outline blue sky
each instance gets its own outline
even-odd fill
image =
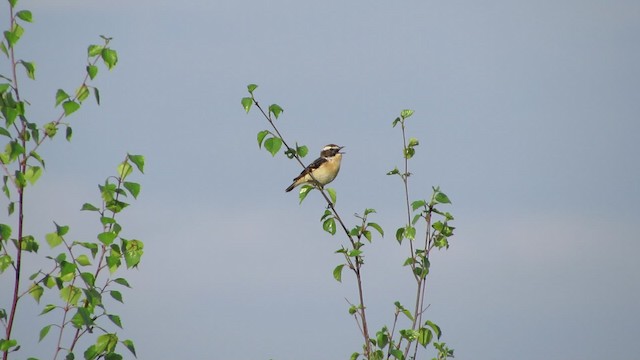
[[[343,167],[333,186],[338,192],[338,210],[354,225],[352,214],[370,206],[378,211],[375,218],[390,235],[369,246],[365,271],[366,295],[374,329],[391,323],[394,300],[410,303],[412,281],[401,265],[406,255],[391,236],[403,222],[401,183],[383,174],[401,162],[401,137],[390,123],[404,107],[416,110],[409,122],[409,134],[422,141],[412,162],[412,199],[426,198],[435,184],[452,198],[457,231],[449,250],[433,254],[426,316],[439,324],[457,359],[625,359],[640,351],[636,336],[640,317],[639,244],[640,145],[640,4],[635,1],[411,1],[396,2],[202,1],[71,1],[20,3],[34,12],[35,24],[27,26],[18,54],[37,63],[37,82],[23,81],[23,94],[32,102],[31,119],[52,120],[55,90],[75,88],[83,75],[86,45],[98,42],[101,33],[112,37],[121,59],[115,71],[99,73],[102,106],[87,105],[71,119],[75,134],[71,144],[56,140],[43,149],[48,168],[30,197],[47,202],[30,209],[34,235],[49,233],[51,221],[70,225],[72,237],[94,237],[98,220],[78,211],[83,202],[97,200],[96,187],[128,152],[147,156],[142,195],[121,220],[127,236],[145,241],[146,253],[139,270],[127,275],[135,289],[124,292],[125,306],[114,305],[125,326],[118,334],[135,340],[140,359],[341,359],[360,349],[357,327],[347,313],[345,298],[356,298],[351,278],[337,284],[330,272],[341,260],[333,252],[343,239],[326,235],[319,224],[324,202],[314,193],[299,207],[295,194],[282,191],[301,169],[283,156],[272,157],[256,147],[255,134],[267,126],[257,113],[245,114],[240,104],[248,83],[260,84],[256,94],[263,104],[276,102],[286,110],[278,122],[288,141],[309,145],[312,159],[327,142],[347,146]],[[33,337],[48,318],[22,324],[18,333]],[[45,345],[24,356],[51,354]]]

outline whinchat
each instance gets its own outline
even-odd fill
[[[340,169],[342,154],[340,151],[345,146],[340,146],[333,144],[329,144],[324,146],[320,154],[320,157],[314,161],[301,172],[297,177],[293,179],[293,183],[284,191],[289,192],[299,185],[306,184],[316,184],[321,188],[335,179]]]

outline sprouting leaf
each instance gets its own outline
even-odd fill
[[[269,106],[269,113],[271,113],[275,116],[276,120],[279,116],[283,111],[283,110],[280,106],[276,104],[273,104]]]
[[[115,240],[116,236],[117,235],[113,232],[102,232],[104,233],[100,233],[97,237],[99,241],[105,245],[109,245]]]
[[[438,203],[444,204],[451,203],[451,202],[447,195],[443,193],[438,191],[435,195],[435,201]]]
[[[69,100],[62,102],[62,105],[64,110],[65,116],[69,116],[80,108],[80,106],[77,102]]]
[[[252,94],[253,94],[253,91],[259,86],[255,84],[249,84],[247,87],[249,93]]]
[[[388,174],[385,175],[399,175],[400,173],[399,169],[397,167],[392,170],[386,173]]]
[[[43,340],[45,338],[49,331],[52,325],[48,325],[44,327],[40,330],[39,337],[39,342]]]
[[[417,339],[419,344],[425,347],[430,343],[433,337],[432,331],[426,328],[423,327],[418,330],[418,335]]]
[[[427,320],[425,324],[426,325],[432,328],[435,333],[438,340],[440,339],[441,335],[441,331],[440,327],[431,321],[429,320]]]
[[[305,157],[308,153],[308,147],[303,145],[304,146],[298,146],[296,143],[296,150],[297,154],[301,157]]]
[[[406,237],[404,236],[405,230],[405,228],[403,227],[399,228],[398,228],[396,232],[396,241],[397,239],[398,243],[402,243],[402,240]]]
[[[335,219],[333,217],[326,219],[323,223],[323,229],[332,235],[334,235],[336,232],[336,228]]]
[[[100,45],[89,45],[88,50],[88,56],[90,57],[94,57],[100,54],[102,51],[104,47]]]
[[[270,133],[268,130],[265,130],[258,132],[257,137],[257,139],[258,143],[260,149],[261,147],[265,137]]]
[[[0,240],[7,240],[10,238],[12,231],[11,227],[5,224],[0,224]]]
[[[81,211],[99,211],[99,209],[93,205],[89,203],[86,203],[82,205]]]
[[[80,254],[76,259],[76,261],[79,265],[84,266],[86,266],[91,265],[91,262],[88,256],[84,254]]]
[[[331,188],[326,188],[326,190],[329,194],[331,200],[333,204],[335,204],[337,200],[337,195],[335,189]]]
[[[122,296],[120,292],[115,290],[111,290],[110,293],[111,297],[120,302],[123,303],[123,301]]]
[[[86,70],[91,80],[93,80],[96,76],[98,72],[98,67],[94,65],[87,65]]]
[[[128,268],[136,267],[139,263],[144,252],[144,245],[142,241],[136,240],[123,240],[122,249],[127,267]]]
[[[32,22],[32,15],[31,11],[27,10],[21,10],[16,13],[16,16],[20,19],[26,22]]]
[[[274,156],[277,154],[280,149],[282,145],[282,141],[280,138],[276,137],[272,137],[267,139],[264,141],[264,146],[267,151],[268,151]]]
[[[411,137],[413,138],[410,138],[409,142],[408,147],[414,147],[419,145],[419,143],[418,139]]]
[[[29,290],[29,294],[39,303],[40,299],[43,294],[44,290],[41,285],[33,284]]]
[[[123,185],[131,194],[136,199],[140,191],[141,187],[139,183],[129,182],[124,182]]]
[[[33,62],[29,62],[21,60],[20,62],[24,67],[27,73],[27,75],[30,79],[35,80],[35,65]]]
[[[145,159],[143,155],[136,155],[128,154],[128,159],[135,164],[138,169],[141,173],[145,173],[144,172]]]
[[[341,282],[342,271],[345,264],[343,264],[336,266],[336,267],[333,271],[333,277],[339,282]]]
[[[88,88],[85,84],[82,84],[78,89],[76,92],[76,99],[81,103],[89,96],[90,92]]]
[[[303,203],[302,202],[307,196],[314,188],[313,186],[308,185],[304,185],[300,188],[299,195],[299,204]]]
[[[112,49],[107,48],[103,48],[101,52],[101,56],[103,60],[103,61],[109,70],[110,70],[114,67],[115,67],[118,61],[118,56],[116,51]]]
[[[47,242],[51,248],[54,248],[62,243],[63,240],[61,236],[60,236],[56,233],[49,233],[45,235],[45,238]]]
[[[69,99],[69,95],[63,90],[62,89],[58,89],[56,95],[56,104],[54,105],[58,106],[59,104],[65,100]]]
[[[246,113],[250,113],[249,112],[253,104],[253,99],[250,97],[245,97],[241,99],[241,103]]]
[[[411,203],[412,209],[414,211],[422,207],[426,206],[426,201],[422,200],[418,200]]]
[[[122,344],[135,356],[133,357],[137,356],[135,350],[134,344],[132,340],[125,340],[121,342],[123,343]]]
[[[108,317],[114,324],[121,328],[122,328],[122,324],[119,316],[117,315],[113,315],[109,314]]]
[[[367,225],[370,227],[371,227],[378,231],[381,236],[384,237],[384,232],[382,228],[379,224],[373,222],[369,222]]]
[[[406,109],[401,111],[401,117],[404,119],[408,118],[413,115],[414,111],[415,110]]]

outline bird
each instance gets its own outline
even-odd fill
[[[297,177],[293,179],[293,183],[284,191],[289,192],[299,185],[306,184],[315,184],[322,188],[335,179],[340,169],[342,155],[343,153],[339,151],[345,147],[334,144],[329,144],[324,146],[320,153],[320,157],[315,160],[302,171]]]

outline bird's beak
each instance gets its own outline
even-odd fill
[[[345,146],[342,146],[338,149],[340,149],[338,153],[342,154],[346,154],[345,153],[341,151]]]

